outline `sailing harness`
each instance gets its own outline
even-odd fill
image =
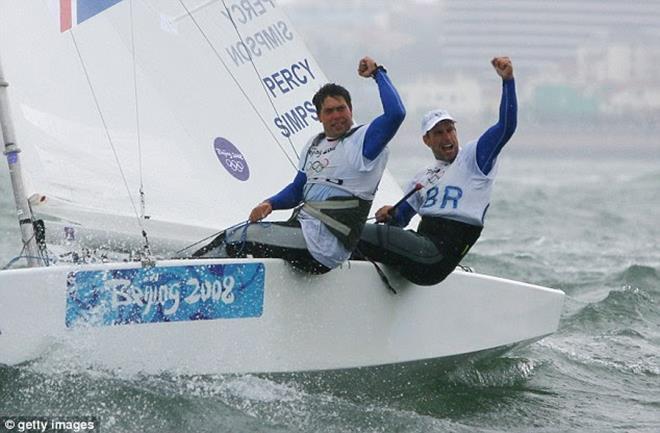
[[[298,211],[302,210],[320,221],[327,227],[330,232],[338,238],[345,248],[352,251],[356,246],[360,238],[361,233],[371,208],[372,201],[365,200],[354,196],[348,197],[332,197],[323,201],[310,201],[306,202],[295,211],[291,218],[296,218]]]

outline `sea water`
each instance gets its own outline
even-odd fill
[[[503,155],[493,199],[483,235],[464,262],[479,272],[562,289],[567,295],[558,332],[536,343],[502,357],[467,363],[403,390],[390,387],[384,377],[382,388],[365,393],[351,387],[326,389],[310,386],[303,380],[275,380],[254,376],[136,376],[117,371],[94,370],[75,362],[64,347],[56,347],[39,360],[21,366],[0,367],[0,416],[96,416],[103,432],[441,432],[660,432],[660,175],[659,158],[577,158]],[[0,266],[21,252],[6,166],[0,170]],[[404,171],[424,162],[411,159]]]

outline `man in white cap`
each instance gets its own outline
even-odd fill
[[[410,197],[394,206],[385,206],[376,211],[376,220],[387,225],[367,224],[362,233],[357,250],[365,257],[397,268],[404,277],[417,284],[430,285],[440,282],[449,275],[480,236],[489,202],[496,173],[497,157],[516,129],[517,117],[517,105],[512,63],[508,57],[495,57],[491,62],[497,73],[503,80],[503,85],[498,122],[482,134],[480,138],[460,147],[454,119],[446,110],[432,110],[422,118],[422,140],[431,150],[435,158],[435,162],[417,174],[410,183],[406,191],[410,191]],[[402,229],[417,212],[422,218],[416,232]]]

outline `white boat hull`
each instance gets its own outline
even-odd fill
[[[396,364],[451,357],[534,341],[556,331],[564,299],[563,291],[457,270],[438,286],[422,287],[413,285],[392,273],[387,273],[399,294],[393,294],[382,283],[371,264],[364,262],[352,262],[323,276],[308,276],[296,272],[280,259],[204,259],[162,261],[154,268],[156,272],[188,267],[263,264],[263,303],[261,309],[250,317],[241,317],[130,324],[110,324],[80,316],[71,323],[72,306],[68,292],[73,276],[141,268],[137,263],[55,267],[6,271],[0,274],[0,364],[13,365],[38,358],[55,345],[90,364],[144,373],[173,372],[184,374],[273,373],[345,369]]]

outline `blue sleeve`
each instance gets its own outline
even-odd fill
[[[273,209],[290,209],[298,205],[303,200],[303,188],[307,181],[306,173],[299,171],[293,181],[278,193],[267,200],[271,204]]]
[[[477,163],[482,173],[488,175],[492,169],[495,161],[501,150],[511,137],[515,131],[517,123],[517,103],[514,78],[507,80],[503,80],[503,88],[499,111],[499,118],[498,122],[486,131],[478,140],[476,152]]]
[[[390,223],[399,227],[406,227],[416,212],[412,206],[406,201],[402,202],[396,209],[393,221]]]
[[[387,75],[382,69],[378,69],[374,77],[378,85],[381,100],[383,107],[384,113],[372,121],[365,134],[365,139],[363,149],[363,156],[371,160],[375,159],[383,150],[387,144],[392,138],[405,118],[405,109],[399,95]]]

